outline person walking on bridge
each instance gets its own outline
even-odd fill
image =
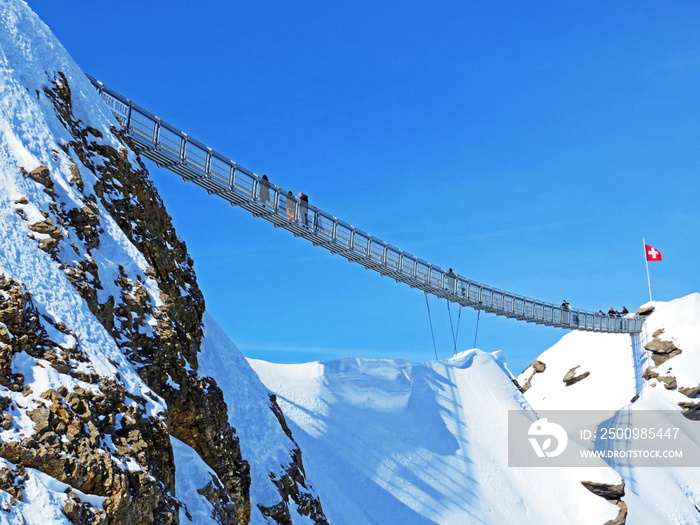
[[[298,196],[299,202],[299,208],[300,222],[306,227],[308,227],[308,196],[302,192],[299,192]]]
[[[450,293],[456,293],[456,280],[457,276],[456,275],[450,267],[448,271],[446,274],[446,287]]]
[[[563,300],[560,309],[560,313],[561,321],[566,324],[569,324],[571,320],[571,307],[567,300]]]
[[[290,189],[286,197],[286,210],[287,216],[289,221],[293,221],[295,216],[295,197]]]
[[[265,173],[259,183],[259,196],[261,202],[264,208],[270,199],[270,184],[268,178]]]

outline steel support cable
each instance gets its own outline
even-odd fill
[[[476,348],[478,331],[479,323],[480,316],[481,310],[478,310],[476,325],[475,335],[473,348]]]
[[[438,358],[435,339],[432,320],[429,304],[428,300],[428,296],[427,292],[424,292],[428,314],[431,332],[434,349],[435,353],[436,360],[437,362]]]
[[[459,305],[458,316],[457,326],[455,336],[455,355],[457,352],[457,344],[459,331],[461,318],[462,305]]]
[[[457,340],[453,323],[450,306],[450,302],[448,299],[447,304],[448,314],[449,318],[454,347],[453,355],[457,353]]]

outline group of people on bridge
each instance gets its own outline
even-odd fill
[[[308,220],[309,201],[307,195],[302,192],[298,193],[297,199],[290,189],[285,197],[285,204],[287,217],[289,221],[295,220],[295,204],[298,198],[299,206],[299,222],[306,227],[309,227]],[[270,190],[271,186],[268,177],[265,173],[260,180],[259,189],[259,200],[264,208],[270,200]]]
[[[629,313],[628,309],[624,305],[621,311],[616,310],[614,307],[611,307],[607,313],[607,314],[601,310],[595,313],[596,316],[604,316],[606,315],[610,317],[620,317]],[[562,303],[561,308],[562,311],[570,311],[571,308],[568,302],[565,299]]]
[[[616,310],[612,306],[607,313],[608,316],[615,317],[620,317],[629,313],[628,309],[624,306],[623,307],[621,311]],[[597,314],[598,315],[605,315],[601,309]]]
[[[286,195],[279,191],[279,198],[284,198],[284,208],[288,221],[296,221],[308,229],[309,225],[309,200],[307,195],[300,191],[296,198],[290,189]],[[271,201],[270,197],[272,187],[267,175],[265,173],[259,180],[259,188],[258,192],[260,204],[265,208]],[[578,324],[578,312],[573,312],[569,303],[565,299],[561,305],[560,309],[561,315],[561,320],[566,323]],[[444,288],[453,293],[458,293],[457,289],[458,275],[454,273],[453,269],[449,267],[449,271],[445,272],[443,284]],[[594,315],[599,316],[620,317],[629,313],[626,307],[623,306],[622,311],[617,311],[612,306],[606,315],[601,309]],[[465,283],[462,282],[461,291],[461,295],[466,296],[467,290]],[[271,206],[275,207],[276,203]]]

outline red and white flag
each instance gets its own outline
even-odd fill
[[[651,246],[645,244],[646,260],[649,261],[661,261],[662,259],[662,253]]]

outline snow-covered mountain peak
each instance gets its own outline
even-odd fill
[[[634,402],[635,406],[649,408],[677,408],[679,403],[690,401],[682,392],[689,392],[700,385],[700,294],[695,293],[669,302],[653,302],[643,305],[642,309],[649,312],[642,333],[637,335],[601,334],[574,332],[565,335],[559,342],[539,356],[517,379],[528,401],[536,410],[555,409],[618,409]]]
[[[644,305],[649,314],[645,331],[637,336],[571,332],[544,353],[514,382],[501,352],[490,354],[473,348],[440,362],[416,363],[386,360],[344,359],[290,366],[250,360],[265,384],[275,393],[299,444],[308,454],[307,471],[316,479],[330,519],[339,523],[472,523],[625,523],[700,523],[696,508],[700,485],[694,470],[671,468],[614,470],[600,462],[599,466],[573,469],[507,467],[508,411],[529,411],[558,410],[616,410],[630,405],[633,409],[670,409],[680,413],[683,400],[693,403],[689,395],[700,394],[700,389],[681,391],[652,376],[683,368],[677,379],[698,386],[696,379],[700,322],[697,293],[674,301]],[[665,350],[669,359],[657,365],[653,356]],[[654,340],[673,342],[680,354],[664,344],[655,347]]]

